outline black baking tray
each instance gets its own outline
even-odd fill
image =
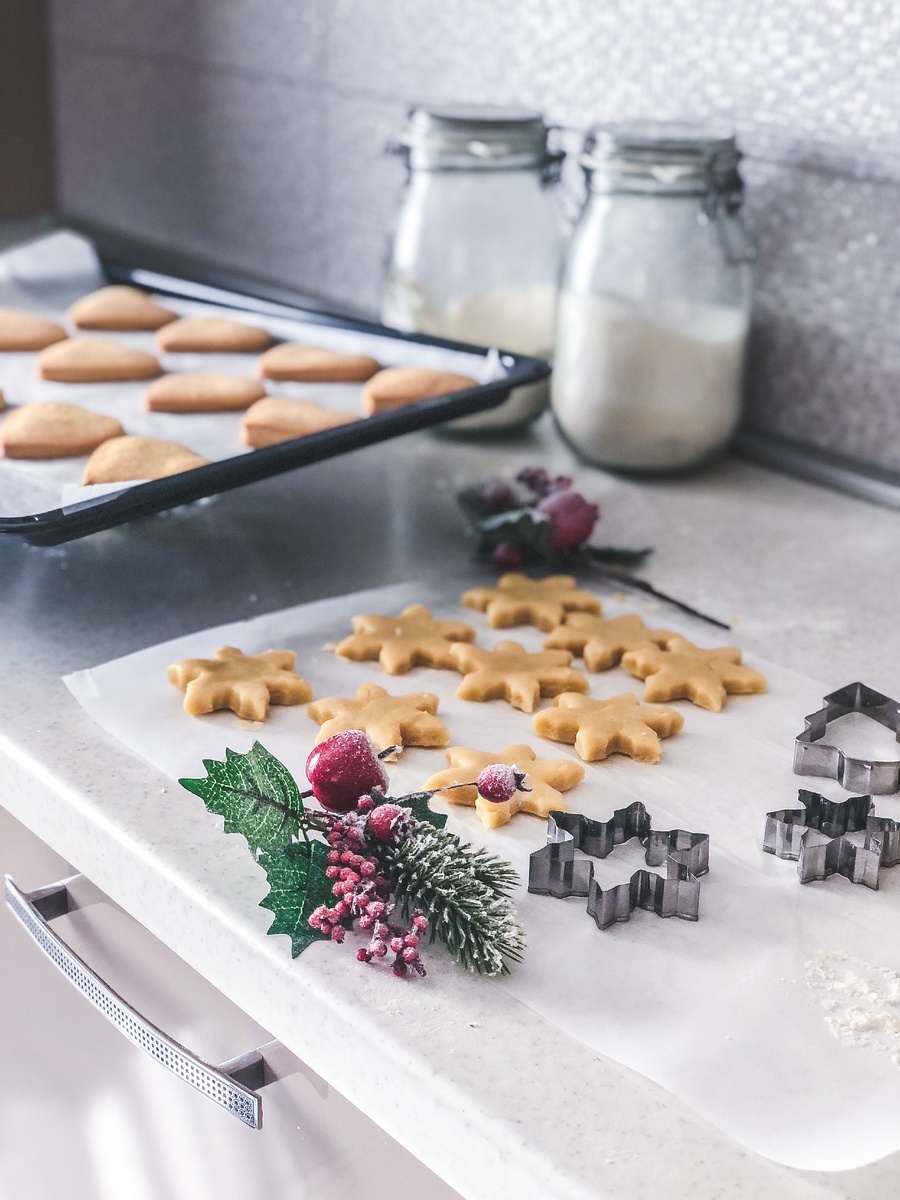
[[[0,534],[16,536],[33,545],[50,546],[60,544],[405,434],[494,408],[506,399],[513,388],[537,382],[550,375],[550,367],[544,360],[499,350],[506,377],[482,385],[362,419],[357,422],[243,454],[173,476],[133,486],[124,491],[32,515],[0,518]],[[207,302],[220,307],[358,331],[401,341],[485,354],[483,347],[394,330],[366,319],[325,311],[314,304],[293,302],[288,289],[119,236],[82,228],[89,233],[108,281],[136,285],[154,293]]]

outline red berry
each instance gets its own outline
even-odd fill
[[[387,789],[388,778],[375,746],[366,734],[358,730],[351,730],[332,736],[314,748],[306,761],[306,772],[315,797],[323,807],[336,812],[347,812],[355,808],[361,796],[374,788]]]
[[[514,570],[524,563],[524,554],[518,546],[511,542],[501,542],[494,549],[491,556],[493,564],[502,570]]]
[[[358,962],[370,962],[371,955],[369,951],[363,947],[357,948],[356,956]]]
[[[494,803],[500,803],[508,801],[521,787],[526,775],[514,766],[503,764],[492,764],[482,770],[477,779],[476,786],[479,794],[485,799]]]
[[[396,804],[386,803],[374,808],[367,818],[367,830],[370,836],[377,842],[386,843],[392,842],[403,832],[403,828],[409,817],[409,811]]]
[[[391,966],[391,971],[396,977],[401,978],[407,974],[407,966],[403,961],[398,959]]]
[[[547,517],[551,525],[551,545],[554,549],[561,550],[571,549],[585,542],[592,532],[599,515],[599,507],[586,501],[579,493],[569,490],[553,491],[544,497],[536,506],[536,511]]]

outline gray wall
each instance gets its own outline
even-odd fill
[[[891,469],[900,469],[900,348],[894,329],[900,282],[900,5],[891,0],[120,0],[55,0],[52,16],[60,205],[64,210],[360,306],[375,306],[387,228],[401,181],[400,165],[380,152],[410,99],[459,99],[519,103],[541,108],[553,121],[573,126],[629,116],[718,117],[733,121],[747,155],[748,212],[761,248],[749,404],[749,424]]]

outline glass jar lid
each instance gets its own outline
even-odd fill
[[[548,129],[541,114],[532,110],[486,105],[446,105],[442,106],[414,106],[409,110],[407,124],[397,140],[396,150],[407,154],[410,166],[415,169],[433,170],[462,169],[509,169],[544,165],[549,158],[547,145]]]
[[[598,190],[666,191],[677,194],[704,193],[712,187],[725,192],[741,191],[741,183],[738,167],[741,157],[733,131],[725,127],[686,122],[636,121],[596,125],[587,133],[580,161],[587,174],[590,185]]]

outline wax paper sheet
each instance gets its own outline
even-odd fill
[[[832,781],[799,778],[791,773],[792,739],[827,691],[817,682],[750,655],[748,662],[770,678],[767,695],[732,698],[718,715],[678,701],[686,721],[682,732],[663,743],[662,764],[650,767],[620,756],[586,767],[586,780],[567,796],[569,808],[601,820],[636,799],[646,803],[656,829],[678,827],[711,835],[710,872],[702,884],[701,917],[697,924],[637,911],[629,921],[600,932],[585,912],[585,901],[516,894],[529,945],[524,963],[497,985],[574,1038],[655,1080],[749,1149],[794,1167],[837,1170],[863,1165],[900,1148],[900,945],[896,936],[900,899],[900,868],[884,871],[878,893],[838,878],[801,887],[795,865],[761,852],[765,812],[795,805],[799,785],[842,799],[847,794]],[[385,677],[376,665],[340,661],[327,648],[349,631],[349,617],[360,612],[396,613],[408,602],[429,602],[437,615],[469,619],[484,646],[511,636],[530,649],[540,649],[543,635],[530,627],[491,631],[483,615],[459,608],[452,586],[442,593],[412,583],[302,606],[182,637],[66,678],[72,694],[105,729],[174,778],[202,774],[201,759],[247,750],[257,737],[299,776],[318,729],[302,708],[273,708],[266,725],[254,727],[225,712],[198,719],[183,714],[180,693],[166,681],[166,665],[185,656],[207,656],[224,643],[251,652],[290,647],[316,696],[353,695],[360,682],[376,681],[392,692],[435,691],[454,744],[499,751],[509,744],[530,742],[540,757],[575,757],[573,750],[534,736],[530,718],[501,701],[480,704],[456,700],[457,674],[420,667],[403,677]],[[511,861],[527,881],[529,853],[544,843],[545,822],[523,814],[496,832],[485,831],[473,810],[439,802],[457,833]],[[408,750],[390,770],[394,790],[412,790],[446,764],[442,750]],[[896,741],[863,719],[843,718],[846,750],[897,757]],[[649,623],[678,629],[703,645],[718,644],[712,630],[671,613],[606,599],[604,613],[643,610]],[[602,886],[625,881],[644,859],[632,842],[594,865]],[[642,689],[624,669],[589,676],[592,697]],[[898,797],[878,797],[877,812],[900,818]]]
[[[239,440],[243,412],[177,414],[147,412],[141,401],[149,381],[78,384],[38,380],[34,373],[36,353],[0,353],[0,388],[10,408],[38,401],[65,401],[118,418],[127,433],[176,441],[214,461],[250,452]],[[0,255],[0,306],[23,309],[63,324],[70,303],[106,283],[91,245],[77,234],[61,231]],[[375,357],[384,365],[421,365],[453,370],[485,382],[503,373],[497,355],[469,353],[387,339],[375,335],[272,316],[240,313],[198,300],[182,300],[156,294],[158,301],[181,316],[223,314],[266,328],[276,337]],[[7,516],[19,516],[71,505],[104,493],[79,486],[88,456],[41,461],[0,458],[0,512]],[[117,333],[70,330],[76,336],[101,337],[157,355],[165,372],[215,371],[251,379],[257,354],[172,354],[159,352],[153,333]],[[361,384],[266,382],[270,395],[309,399],[334,410],[360,412]],[[104,490],[120,492],[128,485],[117,484]]]

